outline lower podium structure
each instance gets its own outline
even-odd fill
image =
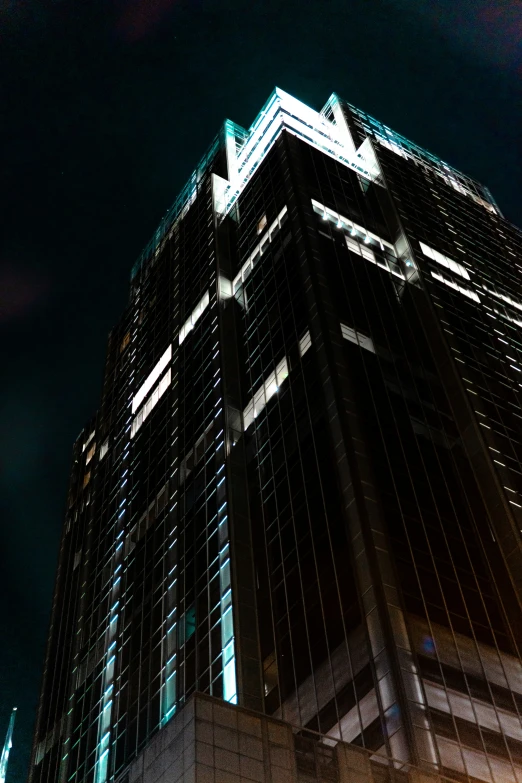
[[[382,783],[394,781],[406,783],[432,783],[451,780],[437,775],[432,775],[400,762],[393,763],[390,759],[320,734],[302,729],[264,715],[229,704],[209,696],[196,693],[181,711],[160,731],[118,780],[118,783],[311,783],[318,781],[337,783]]]

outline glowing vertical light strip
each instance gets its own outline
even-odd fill
[[[237,162],[236,139],[233,123],[227,120],[225,123],[225,138],[227,162],[227,167],[229,174],[229,178],[234,181],[237,176]]]
[[[228,522],[227,505],[225,501],[218,510],[218,533],[220,549],[219,555],[220,571],[221,617],[223,681],[223,700],[233,703],[237,703],[236,664],[235,655],[234,630],[229,546],[228,539]]]
[[[178,560],[177,551],[178,547],[177,506],[177,500],[178,486],[173,487],[170,482],[171,490],[169,501],[169,530],[167,542],[168,546],[164,556],[167,572],[167,585],[163,603],[162,652],[161,686],[160,703],[160,726],[165,725],[173,716],[176,711],[177,701],[177,662],[178,608],[177,604],[178,598]],[[174,382],[171,403],[170,417],[173,422],[177,422],[178,408],[178,385]],[[171,446],[177,454],[177,424],[174,423]],[[174,353],[174,361],[176,366],[177,355]],[[170,477],[174,476],[175,470]]]
[[[119,573],[124,555],[123,532],[123,522],[126,510],[126,497],[119,504],[116,524],[120,529],[116,537],[113,555],[113,572],[109,603],[110,607],[106,632],[106,639],[105,664],[102,677],[102,696],[98,721],[98,742],[96,750],[95,783],[103,783],[107,780],[110,744],[114,685],[114,679],[117,655],[117,638],[119,618],[121,579]],[[122,460],[124,465],[129,453],[129,445],[127,444]]]
[[[5,783],[7,772],[9,753],[12,747],[12,739],[17,708],[15,707],[12,711],[6,736],[5,741],[0,759],[0,783]]]
[[[175,562],[169,573],[169,583],[167,587],[166,604],[168,613],[166,619],[166,632],[163,640],[165,665],[162,674],[163,679],[161,701],[161,720],[162,726],[172,717],[176,709],[177,654],[177,566]],[[177,546],[177,525],[172,532],[173,539],[169,546],[169,550]]]
[[[109,610],[105,635],[105,663],[102,676],[102,696],[100,702],[98,720],[98,739],[96,749],[95,774],[94,779],[95,783],[107,783],[109,772],[111,729],[114,698],[115,675],[118,652],[118,632],[120,615],[121,575],[125,549],[124,538],[127,507],[127,493],[128,473],[127,462],[130,453],[131,417],[126,421],[123,437],[124,447],[120,465],[121,469],[118,493],[118,507],[116,511],[115,534],[112,556],[112,576],[109,597]],[[137,353],[133,352],[129,369],[128,381],[131,386],[134,373],[133,364]]]

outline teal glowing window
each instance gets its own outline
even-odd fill
[[[196,617],[195,606],[191,605],[181,618],[179,625],[179,646],[181,646],[187,642],[194,634],[196,627]]]

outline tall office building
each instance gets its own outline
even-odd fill
[[[297,781],[476,780],[506,783],[522,782],[522,408],[522,233],[503,218],[488,190],[333,94],[320,113],[276,89],[248,132],[228,120],[133,269],[128,308],[110,335],[101,407],[76,442],[30,775],[30,783],[193,783],[293,783]]]

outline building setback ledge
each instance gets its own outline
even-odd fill
[[[158,732],[122,775],[118,777],[116,783],[310,783],[314,780],[336,783],[381,783],[387,779],[408,783],[428,783],[453,779],[402,763],[324,735],[294,727],[287,723],[196,692],[178,713]]]

